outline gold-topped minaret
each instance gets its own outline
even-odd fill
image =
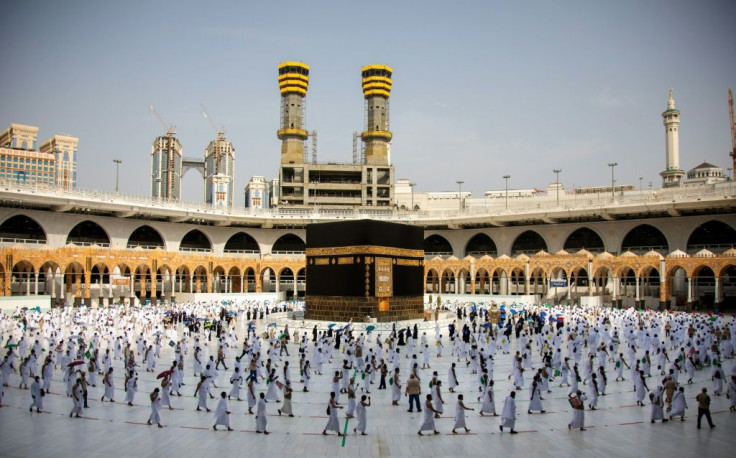
[[[304,142],[308,137],[308,133],[304,127],[305,98],[309,82],[309,66],[300,62],[283,62],[278,67],[278,79],[281,96],[280,128],[277,133],[278,138],[282,141],[281,154],[281,164],[298,164],[304,162]]]
[[[365,144],[365,163],[369,165],[389,165],[389,154],[392,135],[389,129],[389,106],[388,102],[392,86],[392,68],[385,65],[369,65],[362,68],[362,88],[366,103],[366,123],[365,130],[361,135],[362,140]]]

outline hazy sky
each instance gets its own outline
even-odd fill
[[[705,160],[725,168],[731,166],[727,90],[736,87],[736,2],[730,1],[497,1],[338,1],[332,2],[204,1],[26,1],[5,2],[0,19],[3,68],[0,89],[0,129],[17,122],[40,126],[40,141],[60,132],[79,137],[78,187],[114,190],[114,158],[121,158],[121,192],[149,193],[151,142],[164,131],[148,108],[152,103],[168,122],[175,125],[186,156],[201,156],[214,133],[199,109],[203,103],[216,123],[224,125],[236,151],[236,205],[243,206],[243,188],[252,175],[277,176],[279,163],[277,64],[287,60],[300,60],[311,65],[306,121],[307,130],[318,130],[318,160],[348,163],[352,158],[352,132],[363,130],[363,99],[360,84],[361,65],[388,64],[395,70],[389,123],[394,136],[391,153],[397,176],[417,182],[417,191],[456,190],[458,178],[478,197],[486,189],[503,189],[503,174],[511,174],[510,188],[545,187],[555,179],[551,169],[562,168],[561,180],[566,187],[610,184],[609,162],[616,161],[618,183],[638,185],[639,176],[658,187],[666,159],[661,114],[666,108],[668,88],[673,87],[677,108],[681,109],[680,162],[685,171]],[[203,201],[203,184],[198,172],[190,171],[184,177],[183,199]]]

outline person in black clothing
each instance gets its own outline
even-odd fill
[[[413,329],[413,339],[416,340],[418,339],[418,326],[415,322]]]
[[[468,343],[470,343],[470,330],[467,324],[466,323],[463,327],[462,334],[462,338],[463,342]]]
[[[317,325],[316,324],[313,328],[312,333],[313,337],[312,341],[315,342],[317,341],[317,337],[318,333],[317,329]]]

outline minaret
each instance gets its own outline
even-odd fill
[[[679,166],[679,135],[680,111],[675,108],[675,103],[673,97],[673,91],[670,87],[669,92],[668,107],[662,114],[665,130],[666,152],[666,170],[660,173],[663,179],[663,187],[670,187],[679,185],[680,181],[685,173]]]
[[[304,142],[308,137],[308,133],[304,128],[304,103],[309,81],[309,66],[300,62],[283,62],[278,67],[278,78],[281,95],[281,117],[280,127],[277,133],[278,138],[282,141],[281,154],[281,164],[300,164],[304,162]]]
[[[366,103],[366,129],[360,136],[365,144],[365,163],[369,165],[389,165],[390,142],[393,136],[389,130],[389,106],[388,101],[392,85],[392,68],[384,65],[369,65],[362,68],[362,87]]]

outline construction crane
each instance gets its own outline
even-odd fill
[[[733,93],[731,89],[729,89],[728,94],[729,111],[730,119],[731,136],[732,146],[732,150],[730,154],[733,162],[732,167],[732,172],[733,174],[732,179],[736,179],[736,122],[734,118],[734,112]]]
[[[175,126],[170,124],[166,123],[159,113],[156,110],[153,105],[149,105],[150,111],[154,114],[161,125],[166,132],[166,136],[176,136]]]
[[[217,136],[217,140],[224,140],[226,132],[223,124],[219,129],[216,126],[216,125],[207,111],[205,106],[202,104],[200,104],[204,118],[208,120],[210,124]]]

